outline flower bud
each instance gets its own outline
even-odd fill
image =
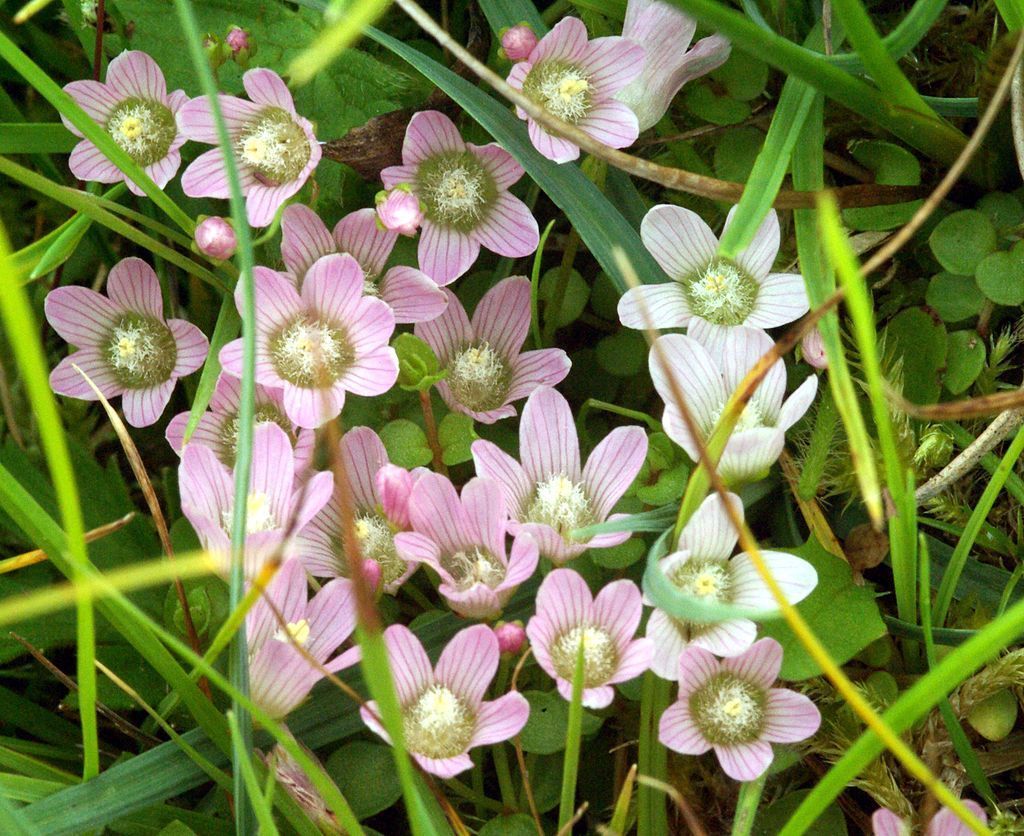
[[[526,632],[521,622],[515,621],[513,622],[499,622],[493,629],[494,634],[498,641],[500,652],[504,655],[513,655],[518,653],[522,648],[526,640]]]
[[[277,784],[283,787],[303,811],[319,828],[324,834],[341,834],[345,833],[329,809],[320,792],[310,779],[298,761],[279,744],[264,759],[270,769],[274,771]],[[310,758],[323,770],[315,754],[304,746],[298,744],[305,754]]]
[[[375,483],[383,511],[388,520],[400,527],[405,528],[410,525],[408,506],[414,484],[417,480],[408,470],[389,463],[382,466],[377,472],[375,478]]]
[[[226,260],[234,254],[237,247],[237,238],[232,226],[226,219],[216,216],[210,216],[201,221],[197,226],[194,233],[196,245],[200,253],[217,260]]]
[[[382,569],[379,563],[374,560],[367,559],[363,561],[361,569],[363,579],[370,590],[376,593],[380,586],[383,575]]]
[[[528,25],[522,23],[501,32],[501,46],[506,57],[513,62],[526,60],[538,42],[537,36]]]
[[[225,38],[226,47],[230,50],[230,57],[243,68],[248,66],[249,60],[256,52],[255,44],[251,41],[249,31],[237,26],[231,26]]]
[[[381,225],[386,229],[407,236],[413,236],[423,220],[423,214],[417,197],[406,187],[399,186],[386,192],[378,194],[376,204],[377,217]]]
[[[202,42],[203,48],[207,55],[212,69],[217,70],[231,57],[231,53],[230,49],[219,36],[208,32],[204,37]]]
[[[828,362],[822,337],[817,326],[806,333],[801,340],[801,348],[804,360],[810,365],[816,369],[823,370],[828,368]]]

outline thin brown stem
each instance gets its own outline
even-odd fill
[[[105,26],[105,0],[97,0],[96,13],[96,33],[93,58],[93,81],[100,81],[102,62],[103,41]]]
[[[448,471],[443,459],[443,449],[440,443],[437,426],[432,406],[429,390],[420,390],[418,394],[425,425],[425,429],[428,442],[432,455],[432,460],[434,471],[448,477]]]

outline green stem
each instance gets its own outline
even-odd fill
[[[558,832],[565,832],[575,813],[575,802],[581,745],[583,712],[582,697],[584,686],[584,671],[585,645],[581,638],[577,653],[572,682],[572,691],[567,722],[566,743],[563,761],[562,783],[559,808]]]
[[[768,775],[767,769],[762,775],[752,781],[741,783],[739,795],[731,832],[731,836],[748,836],[752,831]]]
[[[506,743],[497,743],[492,748],[492,755],[496,772],[503,804],[506,809],[517,809],[516,794],[511,774]],[[511,660],[503,655],[500,659],[498,671],[492,693],[497,698],[504,694],[507,689],[511,672]]]
[[[580,242],[580,237],[574,226],[570,231],[562,257],[556,284],[552,295],[547,301],[544,307],[544,326],[542,338],[542,346],[550,346],[553,342],[554,334],[558,327],[558,321],[561,315],[564,299],[572,272],[573,265]]]
[[[531,274],[531,332],[535,349],[541,349],[544,345],[540,329],[539,294],[540,272],[543,254],[547,240],[557,220],[553,218],[547,225],[541,235],[538,247],[535,254]]]

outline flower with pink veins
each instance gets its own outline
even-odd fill
[[[683,85],[715,69],[729,58],[731,47],[729,41],[721,35],[714,35],[701,39],[689,49],[696,27],[696,21],[671,4],[660,0],[628,0],[622,36],[643,46],[645,51],[642,73],[615,96],[617,100],[628,105],[637,116],[640,132],[651,128],[664,116],[672,101]]]
[[[406,236],[414,236],[423,220],[423,214],[418,199],[409,186],[400,186],[378,195],[376,201],[376,212],[379,223],[387,230],[393,231]]]
[[[353,427],[340,440],[341,459],[354,506],[354,526],[362,558],[380,565],[384,592],[392,595],[415,571],[417,564],[404,561],[395,548],[394,537],[396,533],[410,528],[408,503],[417,475],[389,463],[386,449],[376,432],[368,427]],[[344,550],[344,531],[341,493],[336,485],[331,498],[297,535],[296,542],[307,570],[316,577],[346,577],[350,574],[348,560]]]
[[[970,836],[975,832],[961,821],[949,808],[943,807],[929,822],[924,831],[925,836]],[[910,836],[913,832],[912,826],[905,820],[890,810],[883,808],[875,811],[871,818],[872,828],[874,836]],[[986,812],[978,803],[971,800],[964,800],[962,804],[983,824],[987,824],[988,820]]]
[[[689,335],[703,340],[702,330],[719,331],[732,326],[771,328],[792,322],[807,312],[809,305],[803,278],[799,273],[772,273],[772,267],[780,247],[780,231],[776,210],[770,211],[756,232],[751,243],[732,260],[717,256],[718,240],[708,225],[694,211],[673,205],[657,205],[648,212],[641,223],[641,239],[672,281],[658,284],[646,284],[629,290],[621,297],[618,307],[619,318],[625,326],[637,329],[687,327]],[[729,213],[725,225],[727,229],[735,214],[735,206]]]
[[[566,17],[554,26],[534,47],[527,58],[514,65],[507,79],[508,83],[550,114],[577,127],[599,142],[613,148],[629,147],[637,138],[639,133],[638,118],[627,104],[616,100],[617,94],[639,76],[643,68],[645,48],[623,37],[605,37],[589,40],[584,22],[575,17]],[[559,164],[579,158],[580,148],[570,141],[553,135],[517,107],[519,118],[527,120],[531,142],[542,155]]]
[[[388,343],[394,329],[394,315],[386,302],[363,295],[363,273],[353,256],[336,254],[319,259],[307,273],[300,292],[286,275],[258,266],[254,272],[256,315],[256,381],[266,387],[283,389],[284,410],[289,419],[301,428],[316,428],[341,413],[347,390],[362,396],[376,396],[389,390],[398,377],[398,358]],[[219,358],[224,371],[240,379],[242,372],[242,339],[224,345]],[[234,295],[240,313],[243,308],[243,289],[240,282]]]
[[[523,169],[508,152],[495,143],[480,146],[464,142],[455,124],[438,110],[415,113],[408,126],[402,150],[402,165],[385,168],[380,175],[387,189],[405,184],[418,197],[424,216],[418,248],[419,267],[439,285],[449,284],[464,274],[477,259],[481,246],[502,256],[517,258],[532,254],[538,246],[539,234],[537,223],[528,207],[507,190],[523,176]]]
[[[85,80],[71,82],[63,88],[88,115],[110,135],[116,144],[162,188],[174,177],[181,163],[180,149],[187,137],[179,128],[177,118],[189,99],[181,89],[168,93],[164,75],[154,60],[142,51],[125,51],[109,62],[105,82]],[[79,180],[112,183],[123,181],[133,193],[140,196],[145,194],[138,185],[128,178],[89,140],[83,138],[72,151],[69,160],[69,169]],[[65,126],[79,138],[84,135],[61,113]]]
[[[164,318],[161,286],[153,269],[141,259],[130,257],[116,263],[107,277],[106,296],[84,287],[72,286],[55,288],[47,296],[44,303],[45,317],[59,335],[78,350],[62,360],[50,374],[50,385],[55,393],[84,400],[98,400],[98,396],[74,366],[80,367],[106,399],[122,395],[122,407],[126,421],[133,427],[144,427],[156,422],[165,409],[177,380],[194,372],[202,366],[210,347],[205,335],[195,326],[185,320]]]
[[[218,378],[207,411],[202,414],[188,442],[210,447],[226,467],[234,467],[237,448],[241,386],[241,380],[222,372]],[[298,429],[285,415],[282,392],[256,384],[254,404],[255,423],[274,422],[285,431],[294,447],[296,474],[301,474],[311,465],[316,437],[311,429]],[[185,445],[184,437],[190,413],[186,411],[175,416],[167,425],[165,436],[174,451],[180,456]]]
[[[743,607],[755,611],[775,610],[778,604],[748,555],[744,553],[732,557],[738,536],[726,512],[722,498],[715,493],[708,496],[686,524],[680,536],[677,550],[659,561],[659,566],[672,584],[682,593],[703,602]],[[647,622],[646,635],[653,640],[655,648],[651,668],[661,678],[672,680],[677,676],[679,655],[689,645],[701,647],[719,656],[731,657],[746,651],[755,641],[758,626],[750,619],[738,617],[712,623],[699,623],[675,618],[656,607]],[[812,565],[792,554],[761,549],[760,555],[791,604],[807,598],[817,583],[817,574]],[[729,502],[742,520],[744,507],[739,497],[729,493]]]
[[[373,208],[361,209],[342,218],[331,233],[317,214],[304,205],[296,204],[286,208],[282,217],[282,233],[281,254],[288,272],[300,288],[307,272],[318,259],[334,253],[347,253],[356,259],[364,274],[364,294],[379,297],[391,307],[397,324],[428,321],[437,317],[447,306],[447,299],[435,282],[419,269],[402,265],[384,269],[398,236],[396,232],[379,228]]]
[[[462,630],[453,637],[442,651],[436,667],[432,667],[422,643],[408,627],[395,624],[386,629],[384,638],[401,708],[404,744],[424,770],[445,780],[473,767],[473,763],[468,753],[469,749],[506,741],[518,734],[527,721],[530,704],[516,690],[491,701],[484,701],[484,696],[497,670],[500,654],[497,639],[487,625],[475,625]],[[390,738],[380,721],[379,708],[374,700],[359,709],[363,720],[371,730],[390,743]]]
[[[763,354],[773,346],[772,338],[759,329],[736,327],[724,331],[712,350],[691,337],[675,334],[659,337],[649,356],[650,371],[655,387],[665,404],[663,423],[666,434],[683,449],[692,460],[698,461],[697,448],[675,400],[676,389],[682,392],[697,427],[706,440],[725,409],[730,396]],[[782,452],[786,432],[808,409],[817,391],[818,378],[812,375],[785,399],[786,377],[783,360],[779,360],[770,369],[740,415],[719,462],[718,469],[724,481],[733,484],[756,481],[766,473]]]
[[[553,389],[541,386],[532,393],[524,406],[519,430],[522,465],[490,441],[478,440],[471,445],[477,475],[492,478],[501,485],[512,520],[510,530],[514,533],[529,533],[539,545],[541,554],[560,565],[591,548],[605,548],[621,544],[629,538],[629,531],[599,535],[583,541],[574,540],[571,535],[574,530],[605,521],[642,466],[647,452],[647,436],[640,427],[621,427],[614,430],[596,447],[581,471],[579,445],[571,408],[563,396]]]
[[[614,684],[635,678],[649,668],[654,646],[649,638],[634,638],[642,613],[641,592],[631,580],[620,580],[609,583],[594,598],[582,576],[570,569],[560,568],[550,572],[541,584],[536,597],[536,612],[527,625],[526,631],[534,654],[542,668],[555,680],[558,691],[566,700],[571,699],[573,677],[581,645],[583,656],[583,678],[582,705],[597,709],[608,707],[614,697]]]
[[[245,72],[242,81],[249,100],[222,94],[217,98],[231,140],[246,203],[248,222],[255,228],[269,225],[279,208],[303,186],[321,160],[322,152],[310,122],[296,112],[291,94],[280,77],[273,70],[258,68]],[[229,197],[227,166],[220,146],[202,154],[188,166],[182,177],[182,190],[190,197],[209,197],[225,199]],[[179,119],[182,131],[189,139],[218,146],[219,138],[208,96],[199,96],[182,108]]]
[[[440,474],[428,473],[422,475],[413,488],[408,508],[413,531],[395,535],[395,547],[405,561],[428,564],[441,578],[439,591],[453,611],[467,618],[492,619],[498,616],[517,588],[534,573],[538,559],[538,545],[526,534],[515,535],[510,552],[505,551],[508,518],[501,488],[493,480],[477,477],[466,483],[460,498],[451,482]]]
[[[332,487],[332,474],[320,471],[301,483],[295,477],[294,455],[291,442],[283,429],[275,423],[267,422],[254,427],[250,480],[246,503],[246,534],[244,552],[244,567],[246,578],[256,577],[267,559],[273,556],[301,556],[296,546],[295,533],[308,523],[330,498]],[[178,471],[182,511],[196,532],[204,549],[215,555],[226,573],[230,566],[231,534],[234,512],[234,473],[219,460],[212,448],[197,444],[187,444]]]
[[[794,743],[807,739],[819,729],[821,714],[808,697],[791,690],[772,687],[782,666],[783,648],[775,639],[766,638],[755,643],[741,655],[719,661],[710,651],[692,645],[680,654],[678,661],[678,698],[663,712],[659,725],[659,741],[673,751],[688,755],[701,755],[713,749],[725,774],[738,781],[751,781],[763,774],[773,760],[772,743]]]
[[[567,376],[571,364],[565,352],[558,348],[522,351],[530,326],[530,281],[524,277],[508,277],[492,287],[479,302],[470,321],[459,299],[445,288],[449,301],[445,312],[433,321],[415,325],[415,335],[429,344],[448,375],[436,384],[438,392],[449,408],[488,425],[517,413],[511,402],[527,397],[540,386],[555,386]]]
[[[276,720],[285,717],[305,699],[314,686],[327,672],[334,673],[359,662],[359,648],[355,647],[333,658],[332,654],[352,635],[356,625],[355,597],[351,582],[345,579],[336,579],[326,584],[309,600],[306,574],[299,559],[288,559],[279,569],[246,617],[246,636],[249,658],[250,695],[254,702]],[[316,661],[324,670],[313,665],[307,655]]]

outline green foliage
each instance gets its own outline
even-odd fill
[[[345,744],[333,752],[324,765],[327,772],[349,802],[358,819],[365,819],[389,808],[401,797],[402,790],[389,748],[385,744],[356,740]]]
[[[976,210],[963,210],[946,216],[936,225],[929,238],[929,244],[936,259],[946,271],[959,275],[973,275],[985,257],[996,249],[997,243],[996,229],[988,216]]]
[[[479,438],[475,431],[473,419],[463,414],[453,412],[445,416],[438,425],[438,439],[442,449],[442,458],[445,465],[452,466],[468,461],[472,458],[471,449],[471,443]]]
[[[776,836],[791,817],[793,813],[810,792],[806,790],[797,790],[786,795],[760,811],[752,832],[756,836]],[[848,832],[845,815],[839,805],[834,803],[829,805],[819,817],[805,832],[806,836],[845,836]]]
[[[636,331],[623,329],[600,340],[596,348],[597,362],[604,371],[614,376],[629,378],[642,372],[647,367],[647,345],[642,335]]]
[[[970,276],[963,276],[941,271],[930,279],[926,293],[926,301],[939,315],[947,323],[959,322],[979,314],[985,303],[985,297],[975,280]]]
[[[425,433],[419,425],[408,419],[397,419],[386,424],[380,431],[380,436],[385,446],[390,462],[408,469],[429,464],[432,458],[432,453]]]
[[[1016,248],[1010,251],[996,251],[986,256],[976,267],[975,276],[978,286],[988,299],[997,304],[1017,307],[1024,302],[1024,249]]]
[[[933,403],[938,399],[941,384],[940,373],[946,362],[947,350],[947,336],[945,327],[941,322],[937,322],[922,309],[911,308],[901,312],[891,320],[885,331],[886,347],[902,360],[903,395],[912,402],[924,404]]]
[[[564,327],[576,321],[585,308],[590,294],[590,287],[577,270],[572,269],[562,298],[556,323],[556,327]],[[550,314],[547,306],[553,303],[556,293],[556,289],[562,280],[561,276],[562,271],[559,265],[548,270],[541,276],[538,294],[538,298],[545,303],[544,314],[546,320]]]
[[[531,705],[529,718],[519,737],[525,752],[543,755],[548,755],[564,751],[569,715],[569,704],[558,692],[524,691],[523,695]],[[603,723],[602,718],[584,710],[582,722],[582,732],[584,736],[589,736],[597,732]]]
[[[856,161],[874,173],[876,183],[891,185],[920,185],[920,163],[913,154],[901,146],[883,140],[865,140],[851,143],[850,154]],[[844,223],[854,230],[883,230],[892,229],[907,222],[919,207],[921,200],[886,206],[845,209],[842,214]]]
[[[522,813],[516,813],[509,815],[502,815],[487,822],[478,832],[479,836],[534,836],[536,829],[533,819],[529,815]]]
[[[975,330],[953,332],[948,335],[946,366],[943,384],[953,394],[960,394],[966,391],[974,382],[984,367],[986,359],[986,345]]]
[[[433,385],[446,376],[446,371],[440,368],[438,359],[432,349],[426,342],[410,333],[406,332],[398,335],[391,343],[398,357],[399,365],[398,383],[405,391],[428,391]]]

